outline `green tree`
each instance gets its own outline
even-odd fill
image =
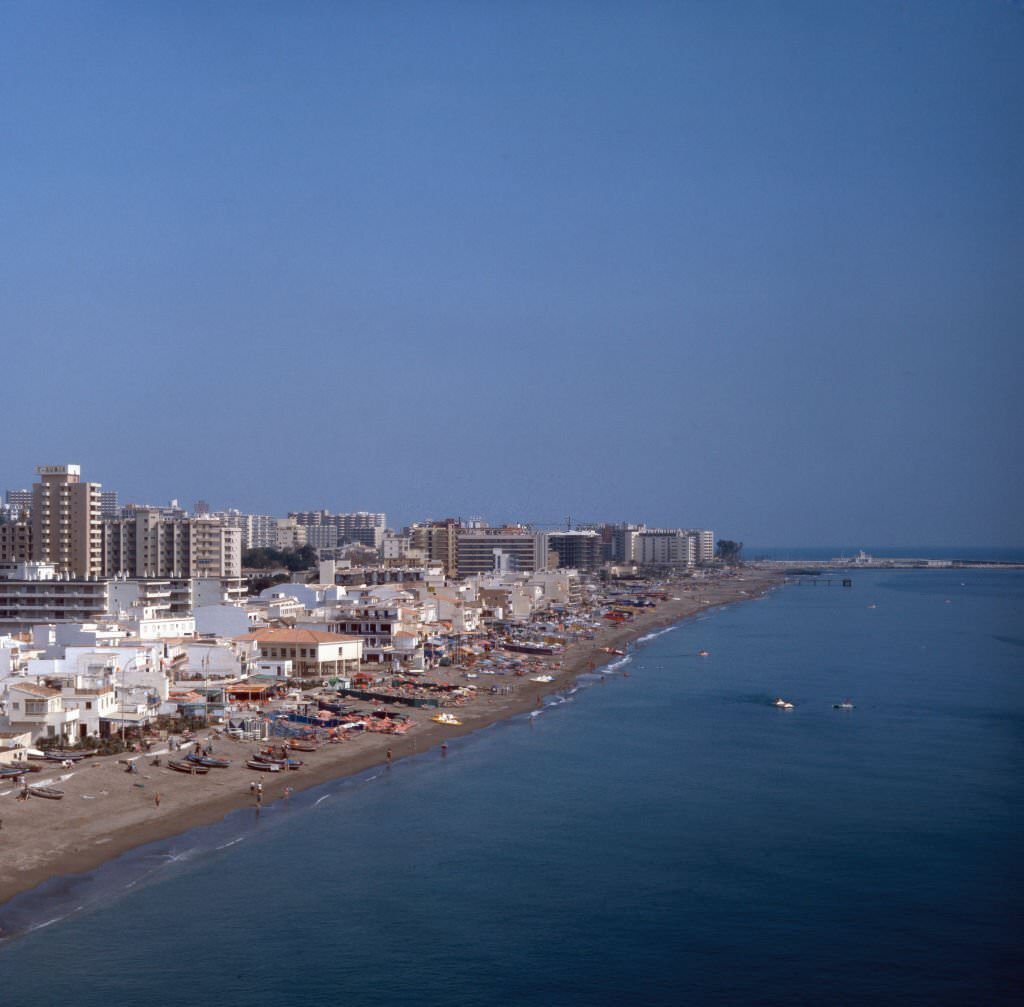
[[[248,569],[271,570],[277,568],[284,568],[292,572],[309,569],[315,566],[317,562],[317,556],[316,549],[307,545],[296,550],[282,550],[270,547],[258,548],[247,550],[243,553],[242,566]]]
[[[743,543],[730,540],[723,539],[717,541],[716,548],[716,554],[722,561],[728,564],[735,564],[741,562],[741,556]]]

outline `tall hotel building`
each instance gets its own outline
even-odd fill
[[[81,482],[80,466],[76,465],[38,466],[37,471],[42,480],[33,485],[32,506],[32,554],[34,560],[54,564],[58,571],[80,578],[96,577],[102,574],[103,559],[100,484]]]

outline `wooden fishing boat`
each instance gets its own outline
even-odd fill
[[[65,761],[76,762],[80,761],[86,757],[86,753],[73,751],[53,750],[48,750],[45,754],[45,760],[52,761],[63,762]]]
[[[315,742],[297,739],[290,739],[288,747],[294,750],[308,752],[312,752],[317,750],[318,746]]]
[[[209,772],[209,767],[184,760],[168,760],[167,766],[176,771],[193,775],[201,775]]]
[[[282,771],[282,766],[276,763],[264,761],[259,761],[254,758],[249,758],[246,763],[247,767],[254,770],[265,772],[278,772]]]
[[[219,759],[211,756],[199,755],[191,753],[186,756],[186,760],[191,764],[208,768],[228,768],[231,764],[229,760]]]
[[[303,764],[302,760],[287,758],[279,758],[260,753],[252,756],[252,761],[264,764],[270,764],[282,769],[298,770]]]
[[[28,792],[31,796],[57,800],[62,799],[64,795],[64,791],[52,787],[39,786],[28,788]]]

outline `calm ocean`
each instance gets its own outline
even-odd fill
[[[254,818],[248,809],[219,825],[135,852],[83,880],[55,883],[0,910],[0,926],[29,932],[0,946],[0,1001],[4,1006],[209,1003],[222,1007],[364,1005],[994,1004],[1020,1002],[1022,930],[1021,810],[1024,804],[1024,575],[1021,571],[854,572],[853,587],[793,585],[760,600],[716,611],[643,643],[603,681],[593,676],[533,717],[510,721],[392,767],[307,792]],[[796,704],[787,712],[771,705],[777,695]],[[855,710],[832,709],[848,696]]]

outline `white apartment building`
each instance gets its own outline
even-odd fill
[[[711,562],[714,558],[714,533],[710,530],[662,529],[645,529],[636,533],[634,541],[633,560],[642,565],[666,565],[692,567],[698,564]]]
[[[276,548],[277,540],[277,518],[271,515],[259,514],[247,514],[234,509],[208,515],[220,521],[225,527],[238,528],[241,532],[241,546],[243,550],[259,548]]]
[[[108,608],[107,582],[94,579],[72,579],[68,576],[59,574],[52,563],[22,563],[0,564],[0,631],[21,632],[38,623],[57,622],[92,622]]]
[[[503,528],[473,529],[461,528],[457,530],[456,551],[457,576],[462,578],[476,574],[495,572],[530,572],[547,569],[548,563],[548,534],[524,528],[507,527]]]
[[[333,514],[328,510],[317,511],[295,512],[289,516],[305,527],[331,527],[335,529],[337,537],[335,545],[349,542],[354,542],[379,550],[386,528],[386,514],[382,512],[358,512]],[[333,546],[323,546],[328,549]]]
[[[297,549],[306,545],[308,538],[308,530],[293,517],[276,519],[275,541],[277,549]]]

